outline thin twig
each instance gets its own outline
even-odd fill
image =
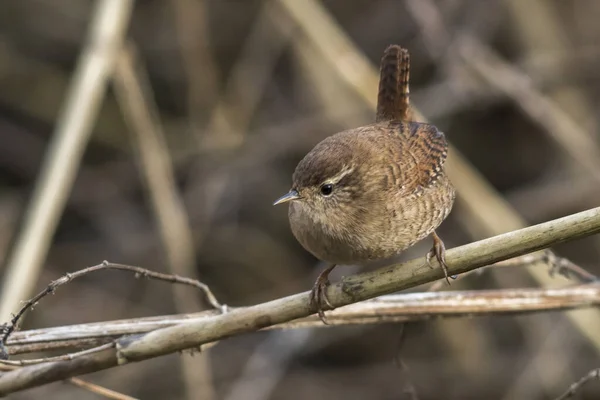
[[[79,378],[70,378],[69,381],[72,385],[82,388],[91,392],[109,399],[118,400],[137,400],[136,398],[126,395],[86,381]]]
[[[129,396],[123,394],[96,384],[93,384],[89,382],[79,378],[73,377],[65,381],[73,385],[104,397],[105,398],[115,400],[137,400],[136,398]],[[19,368],[15,366],[0,364],[0,371],[12,371]]]
[[[43,290],[31,299],[14,315],[9,324],[4,326],[4,332],[0,344],[2,347],[2,358],[6,359],[8,355],[4,346],[7,342],[8,338],[15,329],[17,324],[26,311],[36,305],[45,296],[54,292],[58,287],[84,275],[101,270],[111,269],[128,271],[136,274],[136,277],[144,277],[174,283],[188,285],[195,287],[203,291],[211,305],[217,309],[221,310],[225,310],[224,306],[220,304],[208,286],[203,283],[196,280],[180,276],[155,272],[140,267],[121,264],[111,263],[105,260],[103,263],[77,271],[73,273],[68,273],[56,280],[52,282]]]
[[[3,374],[0,378],[0,395],[6,395],[13,392],[82,374],[105,369],[132,362],[136,362],[187,349],[191,349],[232,336],[254,331],[314,314],[316,310],[310,304],[308,291],[264,303],[199,320],[157,330],[141,335],[129,336],[116,340],[116,350],[111,349],[67,361],[60,361],[29,366]],[[499,261],[600,232],[600,207],[448,250],[446,256],[449,274],[459,274]],[[326,289],[328,297],[333,307],[340,307],[423,284],[442,277],[442,268],[431,268],[424,256],[407,262],[386,267],[370,272],[344,278],[341,282],[333,284]]]
[[[550,276],[553,277],[558,274],[568,279],[578,282],[595,282],[598,278],[593,274],[564,257],[560,257],[550,250],[547,249],[542,251],[524,255],[496,263],[459,276],[457,279],[462,279],[474,273],[481,274],[490,268],[511,267],[522,267],[535,265],[540,263],[546,265],[549,269],[548,271]],[[427,290],[431,292],[439,290],[444,287],[446,281],[442,281],[434,282]]]
[[[0,364],[8,365],[13,366],[23,366],[58,361],[67,361],[71,360],[87,355],[103,351],[114,347],[116,343],[108,343],[106,344],[89,349],[84,350],[59,356],[40,358],[36,359],[16,360],[0,360]]]
[[[546,254],[546,260],[550,267],[550,276],[553,276],[558,273],[568,279],[572,279],[584,282],[591,282],[596,281],[598,277],[566,258],[557,256],[554,252],[548,251]]]
[[[582,387],[591,381],[600,379],[600,368],[592,370],[587,374],[579,380],[571,385],[567,391],[560,396],[555,399],[557,400],[564,400],[573,397],[576,393],[582,389]]]

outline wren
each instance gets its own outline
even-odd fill
[[[444,244],[434,231],[450,213],[455,197],[455,191],[444,170],[448,147],[444,134],[431,124],[411,121],[409,94],[409,52],[394,44],[385,49],[381,62],[376,123],[337,133],[318,143],[298,164],[292,178],[292,189],[273,204],[289,203],[289,220],[293,234],[303,247],[317,258],[327,262],[331,265],[320,274],[310,293],[311,307],[316,310],[324,323],[323,303],[333,309],[325,291],[329,283],[328,275],[336,265],[363,265],[374,261],[390,259],[431,234],[434,246],[427,255],[427,262],[435,255],[449,284]]]

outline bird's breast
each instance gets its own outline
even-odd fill
[[[365,264],[374,261],[392,258],[426,237],[437,228],[448,215],[454,202],[454,190],[448,179],[444,175],[439,181],[417,194],[409,196],[385,196],[360,207],[360,213],[350,211],[315,214],[307,205],[300,202],[290,203],[289,218],[292,232],[303,247],[319,259],[336,264]]]

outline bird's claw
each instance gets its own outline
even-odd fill
[[[330,301],[327,294],[327,288],[330,284],[328,276],[331,271],[335,266],[335,264],[321,273],[317,279],[310,293],[310,304],[311,308],[316,309],[318,315],[321,320],[324,324],[329,324],[324,313],[323,307],[324,305],[331,309],[335,308]]]
[[[431,249],[427,254],[426,259],[429,266],[433,268],[431,260],[434,255],[443,271],[445,279],[448,285],[450,285],[449,275],[448,272],[448,268],[445,257],[445,246],[443,242],[434,231],[432,235],[433,241],[433,245]],[[455,274],[451,279],[456,279]]]

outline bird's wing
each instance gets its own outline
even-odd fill
[[[398,123],[397,131],[401,137],[399,142],[400,150],[395,158],[395,168],[402,194],[416,193],[434,183],[443,172],[443,166],[447,156],[448,144],[444,134],[434,126],[426,123],[410,122]]]

